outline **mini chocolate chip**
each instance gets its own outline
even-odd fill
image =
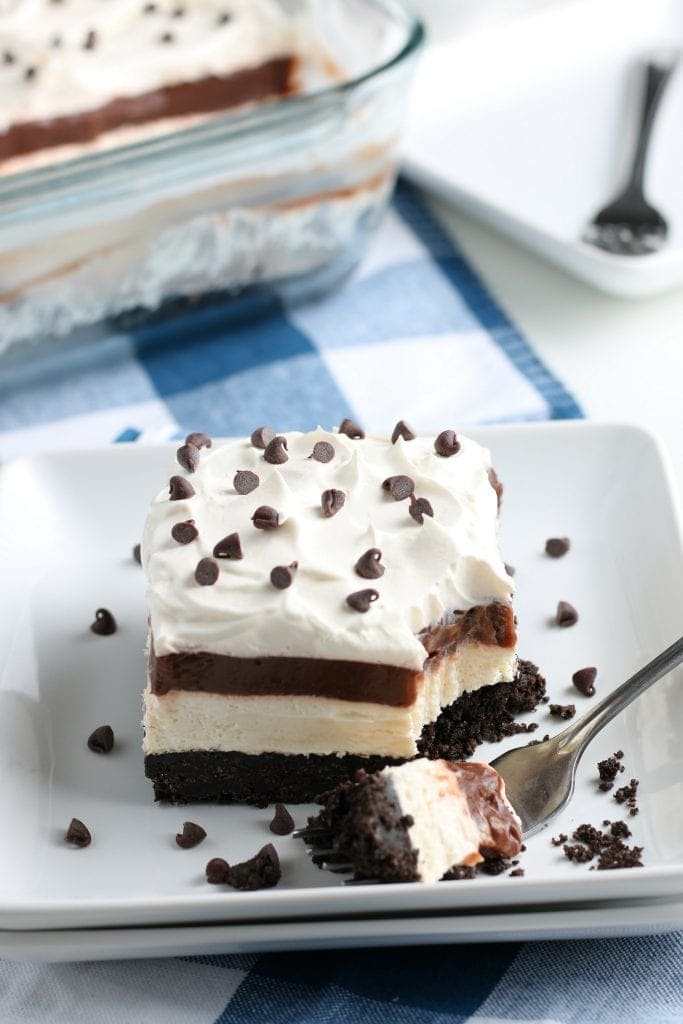
[[[551,538],[546,541],[545,548],[546,554],[554,558],[559,558],[565,555],[570,550],[570,542],[569,538],[564,537],[562,538]]]
[[[596,693],[594,684],[597,674],[597,669],[594,667],[586,667],[573,673],[572,678],[572,682],[576,689],[585,696],[592,696]]]
[[[405,475],[395,475],[384,480],[382,484],[383,489],[387,491],[395,501],[403,501],[414,493],[414,481],[409,477]]]
[[[24,76],[25,80],[29,81],[35,78],[37,74],[37,68],[34,66],[28,66],[24,72]]]
[[[379,597],[379,593],[371,588],[352,593],[346,597],[346,601],[349,606],[356,611],[364,613],[368,611],[372,603],[376,601]]]
[[[461,446],[454,431],[450,429],[441,432],[435,440],[434,447],[437,454],[443,457],[449,457],[456,454],[460,449]]]
[[[95,729],[88,738],[87,745],[90,750],[97,753],[108,753],[112,750],[114,743],[114,734],[110,725],[104,725]]]
[[[283,803],[275,803],[275,810],[273,818],[269,825],[270,831],[277,835],[289,835],[294,829],[295,825],[294,820]]]
[[[90,628],[93,633],[104,636],[114,634],[117,629],[117,623],[112,613],[107,608],[98,608],[95,613],[95,621],[91,624]]]
[[[83,44],[83,49],[88,50],[92,50],[96,47],[97,43],[97,34],[94,30],[90,30],[87,35]]]
[[[557,607],[555,619],[556,624],[563,628],[573,626],[578,620],[578,614],[575,608],[569,602],[563,601],[559,601]]]
[[[265,449],[271,441],[275,439],[276,435],[276,431],[271,427],[267,426],[263,426],[256,429],[251,435],[251,444],[255,447],[261,449]]]
[[[288,566],[283,565],[274,567],[271,571],[270,576],[271,583],[276,589],[283,590],[288,588],[293,583],[296,572],[298,568],[298,562],[294,561]]]
[[[267,844],[247,861],[232,866],[228,869],[227,884],[237,889],[247,891],[273,887],[278,883],[281,877],[281,871],[279,859],[277,852],[272,844]]]
[[[11,65],[15,63],[16,59],[12,51],[6,49],[3,53],[3,63],[6,65]]]
[[[219,575],[219,568],[216,562],[212,558],[204,557],[198,563],[195,570],[195,578],[198,584],[202,586],[209,586],[215,584]]]
[[[214,558],[221,558],[233,560],[239,560],[243,558],[239,534],[235,532],[226,536],[215,545],[213,551]]]
[[[199,449],[192,444],[186,444],[178,448],[176,455],[178,463],[191,474],[195,472],[200,460],[200,454]]]
[[[288,446],[286,438],[282,436],[276,436],[269,442],[264,451],[264,460],[270,464],[280,465],[288,461],[288,456],[287,452]]]
[[[376,548],[370,548],[359,558],[355,565],[355,570],[357,574],[363,578],[370,579],[380,578],[385,573],[385,567],[380,563],[381,555],[381,551]]]
[[[222,858],[217,857],[212,859],[206,864],[205,871],[207,881],[211,884],[223,884],[227,882],[228,873],[230,869],[228,863]]]
[[[79,848],[84,848],[90,845],[92,837],[90,832],[83,822],[76,818],[72,818],[64,837],[65,841]]]
[[[200,449],[205,447],[208,448],[212,447],[212,441],[209,436],[202,432],[193,432],[188,434],[185,440],[185,444],[190,444],[195,446],[196,448]]]
[[[391,437],[392,444],[396,443],[399,437],[402,437],[406,442],[416,438],[416,434],[411,426],[410,426],[403,420],[399,420],[394,427]]]
[[[147,2],[143,7],[143,13],[147,14],[154,13],[157,9],[157,4],[153,2]]]
[[[509,576],[514,577],[516,572],[515,567],[507,563],[504,563],[504,567],[506,572]]]
[[[207,833],[201,826],[193,822],[187,821],[183,823],[182,833],[178,833],[175,838],[178,846],[184,849],[190,849],[200,844],[206,837]]]
[[[321,497],[321,506],[324,517],[332,517],[338,513],[343,507],[345,503],[346,497],[345,493],[338,489],[333,488],[323,491]]]
[[[198,530],[195,525],[193,518],[186,521],[174,524],[171,531],[171,536],[176,542],[184,545],[193,542],[198,536]]]
[[[258,475],[252,471],[246,470],[238,470],[233,479],[233,486],[236,492],[241,495],[245,495],[250,493],[258,487],[260,482]]]
[[[173,9],[172,14],[172,18],[180,18],[185,16],[185,10],[182,6],[178,6]]]
[[[189,481],[183,477],[178,475],[171,476],[169,484],[169,499],[170,501],[187,499],[195,495],[195,491]]]
[[[268,530],[277,528],[279,525],[279,513],[273,508],[269,506],[259,506],[255,511],[252,517],[253,525],[258,529]]]
[[[142,565],[141,558],[141,547],[140,542],[134,545],[132,551],[132,555],[134,560],[138,565]]]
[[[174,42],[174,37],[173,33],[169,32],[165,32],[159,37],[159,41],[165,44],[169,44]]]
[[[339,426],[338,431],[339,434],[343,434],[352,439],[365,439],[365,433],[359,425],[349,418],[345,418]]]
[[[223,12],[218,16],[217,23],[219,25],[224,25],[229,23],[232,19],[232,15],[227,12]]]
[[[425,498],[416,498],[415,495],[411,495],[409,511],[412,518],[421,525],[423,524],[425,515],[434,518],[434,512],[430,502]]]
[[[333,445],[327,442],[321,441],[315,443],[310,458],[321,463],[328,463],[334,458],[335,452]]]

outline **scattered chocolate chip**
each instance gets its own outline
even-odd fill
[[[576,714],[576,707],[572,704],[561,705],[551,703],[548,708],[550,715],[557,717],[563,720],[571,719]]]
[[[230,869],[228,863],[222,858],[217,857],[212,859],[206,864],[205,871],[207,881],[211,884],[223,884],[227,881],[228,873]]]
[[[327,442],[321,441],[315,443],[310,458],[321,463],[328,463],[334,458],[335,452],[333,445]]]
[[[395,475],[384,480],[382,484],[382,488],[389,493],[395,501],[401,501],[411,496],[414,492],[415,487],[414,482],[409,476],[403,475]]]
[[[578,670],[572,674],[572,682],[576,689],[585,696],[590,697],[596,693],[594,684],[598,670],[594,667],[587,667]]]
[[[354,610],[364,613],[368,611],[372,603],[376,601],[379,597],[379,593],[371,588],[352,593],[346,597],[346,603]]]
[[[169,484],[169,500],[183,500],[192,497],[195,493],[194,489],[187,479],[179,475],[171,476]]]
[[[89,830],[81,820],[72,818],[64,837],[65,841],[79,848],[84,848],[90,845],[92,838]]]
[[[269,843],[248,860],[230,867],[226,880],[228,885],[239,890],[254,890],[273,887],[278,883],[281,877],[281,869],[278,855],[273,845]]]
[[[277,589],[282,590],[286,589],[293,583],[296,572],[298,568],[298,562],[294,561],[288,566],[281,565],[275,567],[271,570],[270,577],[271,584]]]
[[[322,492],[321,499],[321,506],[324,517],[332,517],[338,513],[343,507],[345,503],[346,497],[345,493],[341,490],[332,488]]]
[[[546,541],[545,548],[546,554],[553,558],[559,558],[565,555],[570,549],[570,539],[565,537],[563,538],[551,538]]]
[[[174,524],[171,531],[171,536],[176,542],[184,545],[193,542],[198,536],[198,532],[193,519]]]
[[[185,440],[185,444],[190,444],[199,449],[206,447],[207,448],[212,447],[212,441],[209,436],[202,432],[193,432],[188,434]]]
[[[276,438],[276,432],[272,427],[266,426],[261,426],[252,432],[250,439],[253,446],[260,449],[265,449],[270,442]]]
[[[176,6],[172,12],[172,18],[179,18],[184,17],[185,13],[184,7],[180,6]]]
[[[205,839],[207,834],[205,830],[199,825],[193,822],[187,821],[183,823],[182,833],[178,833],[175,838],[178,846],[184,849],[189,849],[195,847]]]
[[[562,628],[572,627],[578,620],[578,614],[575,608],[569,602],[563,601],[559,601],[557,607],[555,619],[556,624]]]
[[[399,420],[394,427],[391,437],[391,443],[395,444],[400,436],[406,441],[409,441],[415,439],[416,435],[413,429],[403,420]]]
[[[233,479],[233,486],[236,492],[241,495],[245,495],[250,493],[258,487],[260,482],[258,475],[252,471],[246,470],[238,470]]]
[[[220,558],[232,560],[241,560],[243,556],[239,534],[234,532],[221,539],[213,548],[213,554],[214,558]]]
[[[13,52],[9,50],[4,50],[2,56],[3,64],[7,65],[11,65],[15,63],[16,59]]]
[[[295,825],[294,820],[283,803],[276,803],[274,815],[272,820],[269,825],[270,831],[277,835],[288,835],[293,831]]]
[[[219,575],[219,568],[216,562],[212,558],[204,557],[198,563],[195,570],[195,578],[198,584],[202,586],[209,586],[215,584]]]
[[[504,567],[506,572],[509,576],[514,577],[516,572],[515,567],[507,563],[504,563]]]
[[[159,41],[164,44],[169,44],[173,43],[175,38],[173,33],[166,31],[159,37]]]
[[[117,623],[112,613],[107,608],[98,608],[95,613],[95,619],[90,628],[93,633],[104,636],[114,634],[117,629]]]
[[[157,4],[153,2],[148,2],[143,7],[143,13],[148,14],[154,13],[157,9]]]
[[[370,548],[359,558],[355,565],[355,570],[358,575],[366,579],[376,579],[381,577],[385,571],[385,567],[380,563],[381,555],[381,551],[377,548]]]
[[[344,418],[338,428],[338,433],[345,435],[351,439],[365,439],[365,433],[361,427],[352,420],[348,418]]]
[[[269,442],[264,451],[264,460],[270,464],[278,465],[283,464],[288,461],[288,456],[287,452],[288,446],[286,438],[278,435]]]
[[[456,454],[460,449],[461,446],[454,431],[449,429],[441,432],[435,440],[434,447],[437,454],[443,457],[449,457]]]
[[[185,444],[179,447],[176,454],[178,463],[191,474],[195,472],[200,460],[200,454],[199,449],[192,444]]]
[[[141,546],[139,542],[133,546],[132,555],[134,560],[138,565],[142,565],[141,558]]]
[[[29,81],[35,78],[37,74],[37,68],[34,66],[27,66],[24,72],[24,76],[25,80]]]
[[[112,750],[114,743],[114,734],[110,725],[102,725],[94,730],[88,738],[87,743],[88,748],[94,752],[104,754],[108,753]]]
[[[83,49],[88,50],[92,50],[96,48],[97,42],[97,34],[94,30],[90,30],[87,34],[83,44]]]
[[[434,517],[434,512],[430,502],[425,498],[417,498],[411,494],[409,512],[412,518],[421,525],[424,523],[424,516]]]
[[[252,517],[253,525],[258,529],[268,530],[277,528],[279,525],[279,513],[273,508],[269,506],[260,506],[255,511]]]

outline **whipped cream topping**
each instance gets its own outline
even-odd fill
[[[357,441],[319,428],[311,433],[287,433],[288,461],[274,466],[246,438],[202,448],[197,471],[190,473],[173,460],[168,474],[187,478],[195,492],[191,497],[170,501],[167,485],[153,501],[142,538],[142,558],[149,582],[148,598],[156,654],[205,651],[242,657],[288,656],[368,662],[422,669],[426,652],[416,634],[448,613],[498,601],[508,602],[513,588],[497,547],[497,499],[488,477],[489,451],[462,435],[459,453],[445,459],[434,452],[434,437],[396,441],[374,436]],[[194,577],[198,561],[212,555],[215,544],[237,531],[244,557],[240,560],[217,559],[220,572],[214,586],[201,586]],[[381,485],[387,477],[407,474],[415,483],[415,494],[430,501],[435,516],[424,516],[422,526],[409,514],[409,500],[395,501]],[[385,573],[377,579],[362,579],[354,569],[359,557],[372,547],[380,550]],[[330,488],[345,492],[345,504],[335,515],[326,518],[321,509],[321,494]],[[280,515],[277,529],[256,529],[251,520],[258,506],[272,506]],[[237,494],[232,483],[237,470],[249,470],[259,475],[259,486],[248,494]],[[292,585],[281,591],[270,582],[271,569],[299,563]],[[348,595],[371,587],[380,595],[363,614],[347,604]],[[173,525],[193,518],[199,536],[189,544],[180,544],[171,537]],[[335,455],[327,464],[309,458],[317,441],[332,444]]]
[[[196,81],[212,75],[223,76],[243,68],[302,52],[302,19],[285,14],[284,6],[274,0],[157,0],[152,4],[141,0],[0,0],[0,133],[13,124],[70,115],[97,108],[118,97],[142,95],[175,83]]]

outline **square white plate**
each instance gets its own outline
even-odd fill
[[[631,155],[639,108],[637,61],[652,51],[683,47],[683,9],[677,0],[570,0],[435,44],[426,51],[417,74],[403,150],[405,172],[417,181],[598,288],[618,295],[650,295],[683,281],[683,192],[680,181],[683,158],[683,69],[679,69],[669,84],[658,115],[648,160],[647,189],[652,201],[670,221],[670,243],[659,253],[643,257],[619,257],[580,241],[586,224],[616,191]]]
[[[642,697],[598,738],[581,766],[574,801],[549,829],[531,839],[523,859],[525,878],[483,877],[464,883],[349,887],[309,863],[299,840],[273,837],[268,829],[271,811],[240,807],[171,807],[154,805],[140,750],[140,694],[143,687],[146,620],[143,575],[129,554],[140,533],[148,503],[168,474],[174,447],[119,447],[18,459],[0,471],[0,557],[3,568],[0,615],[0,813],[5,837],[0,845],[0,927],[33,929],[117,925],[226,922],[474,909],[674,895],[683,883],[683,744],[683,697],[680,672],[672,675]],[[574,423],[477,429],[472,434],[490,447],[506,487],[502,536],[505,558],[517,568],[520,651],[543,667],[553,701],[576,703],[579,713],[591,704],[570,686],[571,672],[586,665],[598,666],[597,693],[604,694],[678,636],[683,601],[683,561],[678,516],[666,465],[656,441],[636,428]],[[620,747],[625,751],[627,775],[640,777],[640,815],[632,821],[634,841],[645,846],[645,868],[598,873],[566,861],[549,838],[578,824],[623,816],[623,809],[596,788],[596,762]],[[207,859],[220,855],[235,863],[273,839],[283,862],[283,879],[276,890],[241,894],[207,885],[202,874]],[[72,815],[82,819],[93,831],[93,844],[84,851],[68,847],[61,837]],[[173,839],[184,818],[200,822],[209,834],[195,850],[181,851]],[[92,754],[85,745],[92,728],[111,723],[118,741],[110,756]],[[97,637],[88,628],[97,606],[110,607],[120,623],[117,634]],[[558,599],[570,600],[581,613],[578,625],[564,631],[550,624]],[[556,561],[542,554],[546,537],[570,536],[573,550]],[[542,705],[534,715],[540,736],[563,725]],[[517,741],[479,748],[484,760]],[[309,806],[293,808],[298,825],[304,823]]]

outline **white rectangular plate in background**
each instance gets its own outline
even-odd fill
[[[316,917],[468,911],[676,895],[683,881],[683,819],[679,812],[683,790],[683,696],[680,672],[660,682],[599,736],[580,767],[575,799],[551,827],[531,839],[522,860],[526,877],[482,877],[466,882],[343,888],[339,877],[318,870],[307,860],[301,841],[269,833],[271,811],[239,806],[155,806],[140,751],[140,697],[144,682],[146,615],[143,573],[131,558],[150,500],[170,474],[174,447],[122,446],[18,459],[0,471],[0,758],[0,929],[30,929],[147,924],[279,921]],[[576,423],[476,429],[474,436],[489,446],[505,486],[502,541],[505,559],[515,566],[521,654],[542,666],[553,702],[574,702],[581,713],[592,704],[571,687],[572,671],[591,664],[598,667],[597,691],[602,696],[679,635],[683,600],[683,558],[677,512],[666,465],[655,440],[635,428]],[[645,847],[643,869],[598,872],[566,861],[549,837],[579,824],[624,816],[624,809],[596,786],[596,761],[622,747],[628,774],[640,778],[640,816],[631,820],[635,842]],[[206,885],[203,865],[215,855],[236,863],[270,840],[277,843],[284,877],[276,890],[241,894]],[[197,820],[209,832],[206,841],[192,851],[179,850],[173,838],[185,819]],[[107,757],[89,752],[85,741],[94,726],[111,723],[118,742]],[[62,839],[73,815],[91,827],[94,842],[86,850],[72,849]],[[88,628],[99,606],[113,610],[120,628],[112,637],[95,636]],[[572,601],[581,616],[573,629],[558,629],[551,621],[559,599]],[[547,536],[570,536],[572,552],[558,561],[542,553]],[[543,705],[526,720],[538,722],[537,738],[562,726]],[[528,737],[479,748],[484,760]],[[311,807],[291,808],[300,826]]]

